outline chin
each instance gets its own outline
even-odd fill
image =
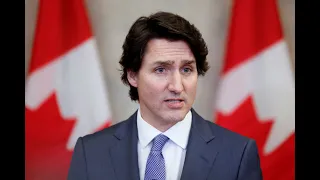
[[[178,122],[182,121],[185,117],[187,113],[188,112],[182,111],[178,111],[180,112],[171,112],[167,114],[165,118],[167,121],[174,122]]]

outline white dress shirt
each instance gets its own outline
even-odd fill
[[[162,152],[165,160],[166,176],[166,180],[178,180],[180,179],[184,163],[189,134],[191,126],[192,114],[190,110],[185,117],[185,119],[177,123],[169,129],[163,133],[152,126],[142,119],[140,109],[138,109],[137,118],[138,140],[138,159],[140,178],[142,180],[144,179],[145,172],[147,160],[152,146],[152,142],[153,138],[162,133],[162,134],[166,135],[169,139],[162,149]]]

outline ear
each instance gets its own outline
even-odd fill
[[[136,87],[137,87],[137,79],[138,81],[137,73],[134,72],[130,70],[128,70],[127,73],[127,78],[129,82],[131,85],[131,86]]]

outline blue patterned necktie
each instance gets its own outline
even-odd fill
[[[166,178],[165,163],[162,152],[162,149],[165,144],[168,140],[169,139],[167,136],[160,134],[153,139],[153,145],[149,154],[146,166],[145,176],[144,180],[165,180]]]

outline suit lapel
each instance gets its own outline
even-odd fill
[[[138,135],[137,137],[136,113],[134,113],[128,120],[125,124],[119,127],[114,134],[114,137],[117,139],[114,147],[110,149],[110,156],[112,160],[114,171],[118,180],[125,180],[130,179],[135,180],[139,180],[138,156],[137,151]]]
[[[207,178],[209,172],[213,165],[215,159],[218,153],[217,149],[217,145],[214,140],[214,136],[212,131],[205,120],[201,117],[191,108],[192,114],[192,125],[190,133],[189,140],[187,147],[185,161],[181,177],[181,180],[193,180],[195,179],[199,180],[203,180]]]

